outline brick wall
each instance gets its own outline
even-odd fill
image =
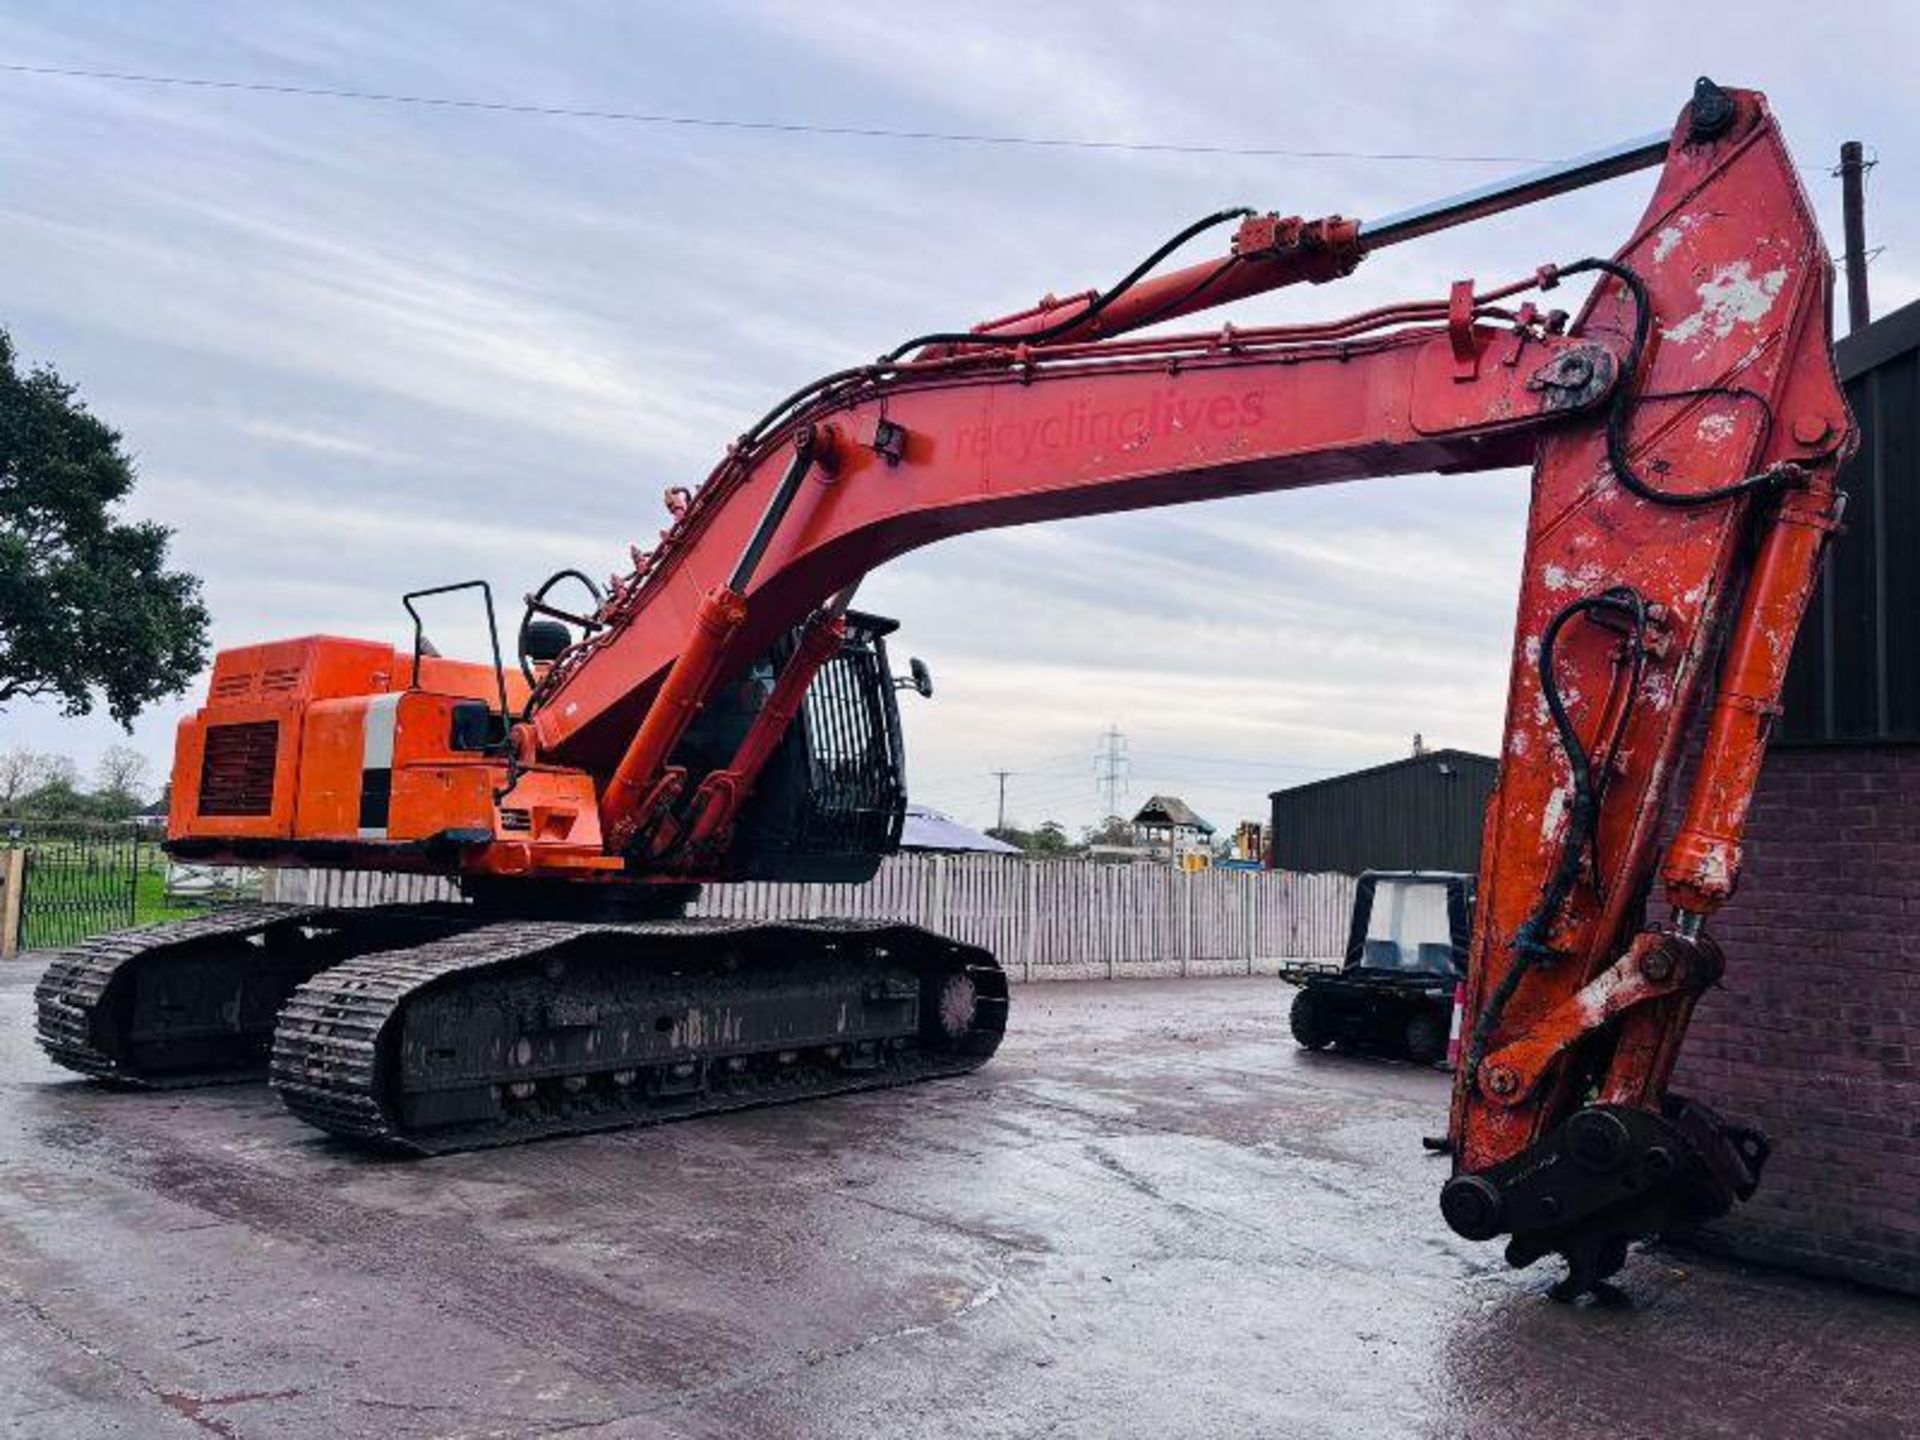
[[[1725,986],[1702,999],[1673,1085],[1737,1120],[1758,1124],[1775,1143],[1760,1193],[1702,1238],[1753,1258],[1920,1294],[1920,748],[1887,747],[1776,750],[1769,758],[1752,810],[1747,866],[1738,897],[1710,926],[1729,957]]]

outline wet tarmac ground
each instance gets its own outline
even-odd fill
[[[1013,1036],[975,1078],[640,1131],[425,1161],[368,1158],[306,1131],[259,1085],[175,1094],[120,1094],[61,1076],[29,1042],[32,964],[0,972],[0,1433],[10,1437],[399,1437],[451,1436],[894,1437],[1884,1436],[1920,1432],[1920,1303],[1669,1252],[1636,1255],[1616,1307],[1564,1307],[1544,1299],[1550,1271],[1507,1272],[1495,1249],[1459,1242],[1440,1222],[1434,1198],[1445,1164],[1422,1153],[1418,1137],[1442,1126],[1446,1082],[1437,1073],[1298,1051],[1285,1032],[1286,989],[1270,979],[1061,984],[1018,989]]]

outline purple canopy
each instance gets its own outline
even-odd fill
[[[907,807],[900,847],[910,850],[953,852],[957,851],[1002,854],[1019,854],[1018,848],[960,824],[941,813],[928,807],[911,804]]]

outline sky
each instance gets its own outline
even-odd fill
[[[768,4],[55,4],[0,0],[0,63],[804,125],[1324,152],[1319,158],[977,144],[621,122],[0,72],[0,320],[27,361],[53,364],[125,438],[141,475],[131,511],[174,526],[176,562],[204,577],[217,645],[319,632],[403,641],[402,591],[481,575],[511,600],[561,565],[606,575],[664,525],[663,489],[698,483],[733,436],[781,393],[927,329],[957,327],[1112,280],[1186,221],[1226,205],[1368,217],[1669,125],[1698,73],[1769,92],[1838,254],[1838,184],[1829,174],[1842,139],[1866,141],[1875,313],[1920,298],[1920,92],[1910,83],[1920,6],[1699,5],[1130,3]],[[1175,792],[1223,829],[1265,813],[1267,791],[1407,754],[1412,739],[1491,752],[1498,740],[1524,517],[1524,473],[1377,481],[979,534],[910,554],[869,578],[859,604],[904,622],[893,648],[933,667],[936,697],[903,696],[912,797],[973,824],[993,823],[1004,769],[1009,821],[1097,821],[1096,751],[1117,727],[1131,759],[1122,809]],[[1246,323],[1329,317],[1611,249],[1630,231],[1653,184],[1645,175],[1374,256],[1340,285],[1288,290],[1232,309]],[[28,704],[0,713],[0,739],[93,761],[122,735],[111,721]],[[130,739],[165,773],[175,724],[198,688],[143,715]],[[484,653],[478,618],[451,602],[432,622],[442,650]]]

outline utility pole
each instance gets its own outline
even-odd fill
[[[996,829],[1004,832],[1006,825],[1006,781],[1013,772],[1006,770],[989,771],[998,780],[998,816]]]
[[[1104,796],[1105,812],[1103,821],[1118,816],[1121,795],[1125,795],[1130,764],[1126,740],[1115,724],[1102,737],[1101,748],[1096,754],[1096,784]]]
[[[1838,174],[1842,183],[1843,227],[1846,250],[1844,258],[1848,296],[1849,334],[1865,327],[1871,320],[1867,275],[1867,256],[1864,223],[1864,178],[1870,163],[1865,160],[1862,142],[1849,141],[1842,144]]]

